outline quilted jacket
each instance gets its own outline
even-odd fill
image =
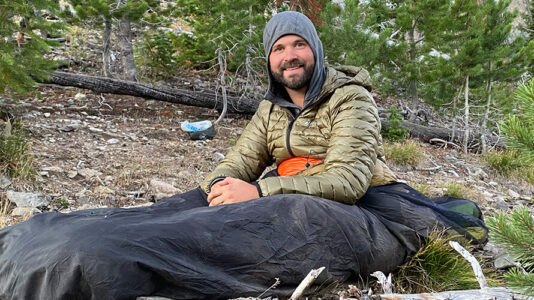
[[[315,165],[300,174],[292,176],[267,177],[258,181],[263,196],[292,193],[307,194],[350,204],[355,203],[366,191],[370,185],[380,185],[394,182],[396,178],[392,171],[386,166],[380,130],[380,122],[376,105],[370,93],[370,77],[365,69],[353,67],[342,67],[335,69],[329,67],[323,87],[316,102],[294,114],[288,109],[275,104],[267,100],[263,101],[235,145],[212,173],[208,175],[201,184],[201,188],[208,193],[211,181],[219,177],[233,177],[249,182],[257,180],[264,170],[273,163],[277,165],[286,159],[296,156],[324,159],[323,164]]]

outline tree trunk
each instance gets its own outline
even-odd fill
[[[217,100],[213,92],[201,92],[152,86],[145,84],[122,80],[103,77],[69,73],[56,71],[50,75],[49,79],[43,83],[50,83],[65,86],[72,86],[90,90],[101,93],[109,93],[135,96],[186,105],[216,109],[220,111],[224,108],[222,102]],[[230,113],[253,114],[256,110],[260,101],[249,99],[241,99],[237,97],[228,96],[228,110]]]
[[[487,94],[487,99],[485,113],[482,122],[482,124],[481,128],[483,134],[486,130],[487,128],[487,119],[488,121],[492,100],[492,79],[491,77],[492,65],[490,61],[489,66],[490,76],[488,79],[486,92]],[[487,147],[485,135],[481,134],[482,153],[483,152],[484,154],[487,150]]]
[[[111,43],[112,23],[112,19],[110,18],[105,20],[105,27],[103,35],[103,75],[106,77],[113,77],[110,70],[111,64],[110,58],[111,54]]]
[[[136,67],[134,57],[134,53],[132,43],[131,28],[131,24],[129,20],[123,18],[119,21],[119,25],[121,38],[122,49],[123,59],[123,64],[124,72],[126,76],[126,80],[134,81],[137,82],[136,71]]]
[[[411,106],[412,110],[417,111],[418,105],[418,101],[417,84],[415,78],[415,74],[411,74],[411,78],[409,84],[409,91],[411,102]],[[415,65],[416,59],[416,45],[415,38],[416,20],[413,20],[413,23],[411,28],[409,32],[410,54],[410,62]]]
[[[464,102],[465,100],[464,107],[464,127],[465,125],[464,134],[464,142],[463,149],[464,153],[467,153],[468,151],[469,133],[470,135],[469,129],[470,131],[469,124],[469,76],[467,76],[465,82],[465,97]]]

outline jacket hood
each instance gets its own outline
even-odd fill
[[[371,93],[372,88],[370,75],[366,69],[360,67],[350,66],[337,66],[335,67],[327,67],[327,76],[324,83],[324,86],[320,95],[319,98],[320,99],[331,93],[336,89],[343,86],[347,85],[352,84],[358,85],[363,87]]]
[[[267,60],[267,66],[269,77],[269,85],[264,98],[280,106],[298,108],[290,99],[284,87],[275,81],[270,70],[269,54],[273,45],[280,37],[291,34],[297,35],[305,39],[311,47],[315,60],[315,68],[304,99],[304,108],[317,101],[326,77],[326,71],[324,61],[323,47],[313,24],[306,16],[298,12],[292,11],[287,11],[276,14],[272,17],[266,25],[263,34],[263,42],[265,53]]]

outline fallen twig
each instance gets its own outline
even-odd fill
[[[468,261],[471,265],[475,274],[475,276],[479,284],[481,289],[487,289],[488,285],[480,265],[474,256],[472,255],[464,248],[457,242],[453,241],[449,241],[449,245],[454,249]]]
[[[309,287],[321,273],[325,268],[326,267],[319,267],[321,268],[311,270],[301,283],[298,286],[289,299],[290,300],[295,300],[300,298],[307,287]]]

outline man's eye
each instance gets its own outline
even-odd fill
[[[307,44],[303,42],[300,42],[296,44],[298,45],[296,46],[301,47],[305,47]]]

